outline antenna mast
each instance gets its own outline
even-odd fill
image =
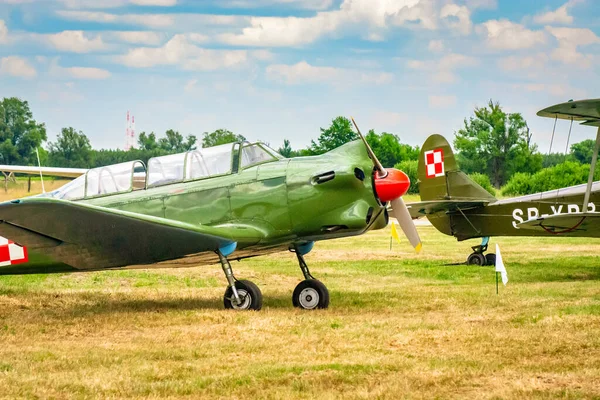
[[[130,118],[130,113],[131,112],[127,111],[126,121],[125,140],[126,144],[125,145],[125,150],[127,151],[134,147],[135,143],[135,119],[133,115],[132,114]]]

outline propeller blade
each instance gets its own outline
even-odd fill
[[[352,116],[351,119],[356,129],[359,136],[365,145],[368,153],[373,162],[375,167],[378,171],[378,178],[382,178],[386,177],[388,173],[386,169],[382,165],[373,152],[365,138],[360,131],[360,130]]]
[[[402,198],[400,197],[391,201],[393,216],[397,219],[400,226],[406,236],[411,244],[415,249],[418,254],[421,251],[422,245],[419,235],[410,215],[409,211]]]

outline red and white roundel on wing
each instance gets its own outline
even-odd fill
[[[439,149],[429,150],[424,153],[425,158],[426,172],[426,177],[429,178],[440,177],[445,175],[444,166],[444,160],[443,149]]]
[[[26,247],[23,247],[5,238],[0,237],[0,266],[4,266],[17,264],[24,263],[28,261],[28,256]]]

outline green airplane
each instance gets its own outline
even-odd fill
[[[426,216],[432,225],[442,233],[456,237],[458,241],[474,238],[482,238],[482,244],[472,247],[473,251],[467,258],[467,264],[484,265],[495,265],[495,257],[493,253],[486,254],[490,236],[555,236],[600,237],[600,182],[592,182],[600,144],[600,99],[564,102],[538,111],[538,116],[579,121],[584,125],[599,127],[587,184],[580,185],[508,199],[498,200],[459,169],[450,145],[442,135],[432,135],[426,140],[421,150],[418,167],[418,182],[421,201],[408,204],[410,214],[414,218]]]
[[[229,261],[289,250],[296,254],[304,279],[293,291],[293,305],[305,309],[327,308],[330,296],[325,285],[311,275],[304,258],[316,241],[359,235],[371,230],[385,228],[388,223],[387,202],[393,204],[395,216],[414,247],[419,251],[421,242],[407,208],[402,199],[410,184],[407,174],[395,169],[384,169],[356,126],[361,139],[344,145],[323,155],[286,159],[263,143],[234,143],[150,159],[147,168],[141,160],[92,169],[55,191],[41,195],[0,203],[0,235],[5,238],[0,244],[0,274],[83,271],[123,268],[184,267],[220,263],[228,283],[224,296],[224,308],[241,310],[262,308],[261,290],[252,282],[235,278]],[[22,168],[2,167],[4,172],[27,172]],[[54,174],[70,173],[63,169]]]

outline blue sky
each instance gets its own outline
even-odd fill
[[[507,110],[524,114],[542,152],[548,152],[553,121],[534,116],[539,109],[565,100],[599,97],[600,1],[585,0],[249,0],[0,0],[0,97],[18,96],[29,101],[36,120],[45,122],[52,141],[64,126],[72,126],[87,134],[95,148],[124,148],[126,110],[136,116],[136,131],[154,131],[161,135],[169,128],[196,135],[222,127],[277,147],[287,138],[294,148],[306,147],[336,115],[354,116],[362,129],[396,133],[408,144],[421,144],[429,134],[438,133],[450,138],[476,106],[485,105],[490,98],[500,102]],[[564,150],[569,123],[558,123],[555,150]],[[592,128],[575,126],[572,142],[594,137]]]

